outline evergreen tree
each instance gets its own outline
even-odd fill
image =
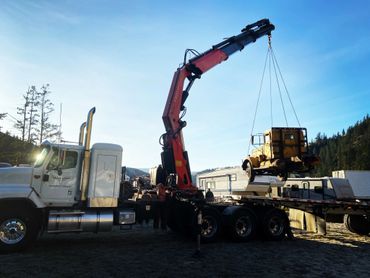
[[[27,119],[28,109],[30,102],[30,87],[24,95],[23,94],[24,103],[21,107],[17,107],[17,114],[21,116],[21,119],[16,121],[15,127],[21,131],[22,137],[22,141],[26,141],[25,140],[27,125]]]
[[[38,97],[38,92],[35,86],[31,86],[29,102],[29,108],[27,113],[28,115],[28,135],[27,142],[31,143],[35,143],[37,138],[38,138],[38,132],[37,127],[39,122],[39,118],[38,109],[40,102],[39,104]]]
[[[321,163],[315,169],[313,174],[319,176],[330,176],[333,170],[370,170],[370,119],[368,114],[362,119],[364,120],[359,121],[353,126],[349,127],[347,131],[343,131],[329,138],[319,133],[313,142],[311,142],[310,147],[311,152],[320,156]]]
[[[2,120],[6,117],[7,113],[0,113],[0,120]],[[1,127],[0,125],[0,129],[1,131]]]
[[[43,140],[48,139],[46,138],[51,138],[58,135],[58,125],[52,124],[50,121],[50,115],[54,110],[54,105],[47,96],[52,92],[50,91],[49,90],[49,84],[48,84],[41,86],[41,92],[38,93],[38,97],[40,114],[40,119],[38,133],[39,131],[39,143],[41,144]]]
[[[24,101],[23,105],[17,108],[17,114],[22,117],[16,121],[15,127],[21,132],[21,139],[30,143],[35,143],[37,142],[41,144],[43,140],[54,137],[59,135],[58,129],[58,125],[52,124],[50,121],[50,115],[54,110],[54,106],[48,96],[51,93],[49,89],[49,84],[47,84],[42,86],[40,91],[37,90],[35,86],[31,86],[23,96]]]

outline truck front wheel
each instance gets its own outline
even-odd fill
[[[0,214],[0,252],[5,253],[14,252],[23,250],[32,244],[36,239],[38,235],[39,229],[39,222],[36,216],[30,212],[20,211],[19,212],[1,211]]]

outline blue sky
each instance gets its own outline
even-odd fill
[[[16,116],[16,107],[22,103],[22,95],[30,85],[40,86],[49,82],[52,93],[51,98],[57,109],[53,119],[58,122],[59,104],[63,103],[62,129],[64,140],[77,141],[79,127],[91,107],[96,106],[92,142],[110,142],[122,145],[124,164],[133,167],[150,167],[160,163],[160,146],[157,140],[164,130],[161,118],[173,73],[181,62],[185,48],[193,48],[203,52],[226,37],[238,34],[244,26],[262,18],[269,18],[276,27],[272,37],[272,44],[302,126],[307,127],[310,139],[320,132],[329,135],[339,132],[363,118],[370,111],[370,1],[236,1],[28,1],[0,0],[0,111]],[[186,117],[188,125],[184,130],[185,141],[193,171],[222,166],[239,165],[248,151],[248,144],[267,45],[267,38],[262,38],[208,73],[195,83],[187,102],[188,111]],[[264,89],[254,132],[261,132],[270,127],[269,100],[268,92]],[[284,125],[280,104],[274,98],[274,125]],[[16,134],[9,117],[0,123],[4,129]],[[288,110],[289,125],[297,125],[291,110]]]

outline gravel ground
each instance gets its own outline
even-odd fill
[[[327,236],[321,236],[294,230],[295,239],[293,241],[285,240],[281,242],[269,242],[258,240],[247,243],[236,243],[224,240],[212,244],[202,245],[202,254],[200,258],[193,258],[196,245],[193,241],[170,232],[158,232],[146,227],[138,226],[131,230],[121,231],[117,229],[110,233],[92,234],[80,234],[48,235],[42,236],[33,248],[23,253],[4,255],[0,255],[0,277],[327,277],[369,277],[370,269],[370,237],[358,236],[350,233],[341,224],[329,224]]]

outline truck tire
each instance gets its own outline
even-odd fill
[[[245,159],[242,165],[243,170],[247,173],[246,174],[248,179],[248,183],[249,183],[253,182],[255,178],[255,174],[252,163],[251,162],[249,159]]]
[[[10,211],[4,210],[0,212],[0,253],[6,253],[15,252],[23,250],[30,246],[37,238],[39,232],[40,224],[40,220],[35,213],[32,213],[32,211]]]
[[[350,215],[346,214],[345,216],[344,214],[344,224],[347,229],[351,232],[361,235],[368,235],[370,232],[370,222],[369,218],[363,215]]]
[[[269,210],[264,214],[262,221],[262,229],[264,237],[268,240],[277,241],[279,241],[285,238],[286,231],[289,224],[287,216],[284,211],[274,208]]]
[[[229,228],[228,226],[228,231],[232,239],[239,242],[246,242],[251,240],[255,237],[257,230],[257,219],[255,215],[251,210],[245,208],[243,209],[237,209],[231,216],[231,220]]]
[[[221,229],[221,215],[216,209],[210,208],[206,208],[202,210],[202,221],[200,235],[201,233],[201,241],[204,243],[208,243],[215,242],[217,239],[220,233]]]

